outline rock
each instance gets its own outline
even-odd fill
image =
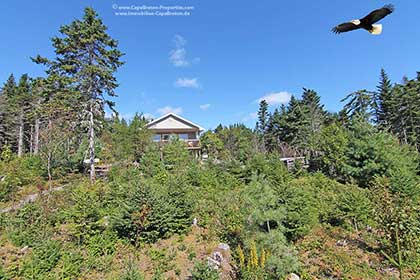
[[[230,249],[229,245],[225,243],[220,243],[219,242],[218,249],[222,250],[227,251]]]
[[[338,246],[347,246],[347,240],[338,240],[336,244]]]
[[[222,280],[232,279],[230,276],[234,273],[234,269],[231,265],[231,259],[232,259],[229,245],[224,243],[219,243],[219,245],[215,248],[207,259],[208,265],[213,268],[218,270],[220,272],[220,276]]]
[[[220,252],[216,251],[212,253],[210,257],[208,257],[208,265],[214,268],[215,269],[220,269],[221,265],[224,260],[224,258],[222,254]]]
[[[28,249],[30,247],[26,246],[20,249],[20,253],[24,254]]]
[[[197,226],[198,224],[198,219],[196,218],[194,218],[192,224],[192,225]]]
[[[286,280],[300,280],[300,278],[297,274],[293,273],[289,274],[286,278]]]

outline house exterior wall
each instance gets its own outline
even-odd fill
[[[191,150],[194,154],[199,155],[201,154],[201,145],[199,139],[200,131],[203,129],[197,125],[196,125],[191,122],[173,114],[170,114],[152,122],[146,127],[153,132],[153,141],[161,146],[165,145],[173,136],[177,137],[181,140],[186,142],[188,150]]]

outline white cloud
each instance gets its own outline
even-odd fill
[[[169,52],[169,59],[172,64],[177,67],[183,67],[188,66],[192,63],[188,60],[187,56],[187,52],[185,48],[185,46],[187,43],[186,39],[181,36],[181,35],[175,34],[173,42],[174,40],[175,48]],[[192,61],[193,64],[199,63],[200,59],[201,58],[194,58]]]
[[[175,87],[192,88],[199,88],[200,86],[197,78],[179,78],[175,81],[174,85]]]
[[[260,101],[265,100],[269,105],[278,104],[285,104],[289,102],[291,98],[292,94],[284,91],[282,92],[276,92],[270,93],[256,100],[258,102],[262,102]]]
[[[175,107],[175,108],[170,106],[167,106],[160,108],[156,111],[161,115],[164,115],[170,113],[174,113],[179,115],[182,114],[183,110],[181,107]]]
[[[187,42],[186,39],[181,36],[182,35],[176,34],[174,37],[174,42],[177,48],[181,48],[186,45]]]
[[[211,104],[203,104],[199,106],[200,109],[204,111],[208,110],[210,108]]]

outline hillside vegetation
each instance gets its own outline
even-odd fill
[[[49,59],[39,56],[33,60],[46,66],[46,78],[31,78],[24,74],[16,84],[13,74],[5,83],[0,93],[0,279],[285,279],[295,273],[302,279],[420,279],[420,191],[418,171],[418,148],[420,132],[420,77],[393,85],[382,70],[379,87],[374,91],[360,90],[345,97],[343,110],[336,114],[325,111],[315,90],[304,89],[301,98],[293,97],[289,103],[271,111],[266,101],[261,101],[255,130],[240,124],[218,127],[203,134],[200,140],[207,160],[196,159],[188,152],[184,141],[173,139],[161,149],[151,141],[150,132],[144,127],[148,120],[140,113],[128,122],[116,115],[105,119],[105,106],[115,105],[108,98],[117,86],[114,72],[121,65],[117,42],[107,35],[105,26],[93,9],[87,8],[83,18],[61,28],[59,37],[52,39],[57,58]],[[95,158],[111,168],[106,174],[95,174]],[[304,157],[287,168],[281,157]],[[38,194],[32,201],[28,202],[28,195]]]

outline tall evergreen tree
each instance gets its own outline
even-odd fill
[[[11,74],[5,83],[0,92],[0,141],[1,149],[3,149],[3,146],[8,145],[15,151],[16,136],[15,138],[16,120],[16,106],[15,102],[17,87],[15,79],[13,74]]]
[[[82,20],[75,20],[71,24],[62,26],[59,30],[63,37],[54,37],[52,41],[57,55],[57,59],[50,61],[39,56],[35,60],[35,62],[42,63],[49,65],[48,74],[54,73],[58,75],[69,79],[71,84],[81,95],[81,104],[84,114],[84,120],[88,123],[87,128],[89,144],[90,179],[93,183],[95,179],[95,142],[96,136],[95,127],[103,122],[104,112],[104,106],[108,105],[112,110],[114,103],[105,97],[109,96],[112,97],[116,96],[115,89],[118,85],[114,74],[123,63],[120,59],[123,54],[118,49],[118,43],[107,34],[107,28],[97,14],[92,8],[86,8],[85,13]]]
[[[299,147],[303,144],[306,139],[302,139],[301,135],[299,133],[304,125],[304,113],[303,113],[300,101],[293,96],[292,96],[287,109],[287,114],[285,132],[285,136],[284,140],[288,143],[297,147]]]
[[[381,69],[379,85],[377,86],[377,90],[374,95],[374,99],[373,101],[375,120],[378,125],[383,128],[390,124],[391,114],[391,109],[392,87],[392,83],[384,69]]]
[[[268,104],[266,100],[262,100],[259,104],[258,119],[257,127],[258,131],[262,134],[264,134],[265,130],[267,129],[267,125],[269,116],[268,109]]]
[[[304,118],[304,124],[303,131],[300,132],[304,134],[303,137],[307,139],[306,148],[308,148],[311,153],[317,149],[318,137],[326,119],[326,113],[323,106],[320,101],[320,96],[313,90],[308,89],[304,88],[304,91],[302,97],[302,103]]]
[[[355,92],[348,94],[345,98],[340,101],[343,102],[347,101],[343,108],[346,115],[351,119],[356,118],[354,117],[360,118],[360,117],[367,121],[370,120],[372,111],[372,94],[374,93],[368,91],[364,89],[365,90],[359,90]]]
[[[18,157],[21,157],[25,151],[26,145],[25,140],[25,127],[27,114],[30,107],[30,82],[28,74],[23,74],[20,79],[16,91],[15,103],[17,107],[17,151]]]
[[[266,147],[268,151],[278,151],[281,143],[285,141],[285,130],[287,122],[286,119],[287,115],[286,114],[286,107],[283,103],[280,107],[280,109],[276,108],[272,115],[270,115],[267,127],[267,135],[266,137],[267,147]]]

